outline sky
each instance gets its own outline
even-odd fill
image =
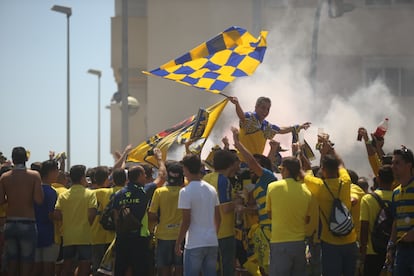
[[[110,150],[110,111],[106,107],[117,88],[110,63],[111,45],[110,21],[114,13],[114,0],[76,0],[72,1],[30,0],[0,0],[0,125],[1,129],[0,150],[10,160],[12,148],[16,146],[23,146],[32,153],[27,164],[48,159],[49,149],[57,153],[66,151],[66,105],[67,28],[67,15],[50,10],[54,4],[73,8],[70,20],[70,59],[71,165],[83,164],[89,167],[97,166],[98,116],[98,77],[87,73],[90,68],[102,71],[101,84],[101,100],[99,104],[101,115],[101,165],[113,165],[113,160]]]

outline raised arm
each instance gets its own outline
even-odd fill
[[[128,155],[132,149],[132,145],[130,144],[126,146],[123,152],[115,163],[113,167],[113,169],[120,168],[124,168],[125,166],[125,162]]]
[[[302,130],[302,129],[306,130],[310,127],[311,123],[312,122],[306,122],[300,125],[296,125],[285,127],[280,127],[279,134],[284,134],[293,132],[296,129],[294,128],[299,128],[298,131]]]
[[[376,151],[372,143],[369,139],[367,131],[364,127],[360,127],[358,130],[358,135],[360,135],[365,142],[366,148],[366,149],[368,156],[372,156],[375,155]]]
[[[154,181],[154,183],[158,186],[156,187],[161,187],[164,183],[166,181],[167,173],[166,167],[162,157],[162,151],[158,148],[154,148],[154,155],[157,161],[158,165],[158,173],[157,177]]]
[[[256,159],[255,158],[246,148],[239,140],[239,131],[237,128],[233,127],[232,126],[231,130],[233,133],[234,146],[240,153],[243,157],[246,163],[247,163],[249,167],[256,175],[260,177],[263,173],[263,169]]]
[[[244,111],[243,111],[242,107],[241,107],[237,97],[231,97],[229,98],[230,102],[234,104],[236,109],[236,113],[240,121],[244,121],[245,119]]]
[[[229,141],[227,136],[224,136],[221,141],[222,141],[223,145],[223,149],[228,150],[230,150]]]
[[[280,143],[277,141],[272,139],[272,140],[269,141],[270,149],[267,157],[268,157],[272,164],[272,165],[275,164],[276,160],[276,155],[279,151],[280,147]]]

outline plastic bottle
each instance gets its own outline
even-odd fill
[[[386,118],[377,126],[374,136],[377,138],[383,138],[388,129],[389,120],[390,119]]]

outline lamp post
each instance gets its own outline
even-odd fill
[[[128,0],[122,0],[122,72],[121,95],[121,107],[122,113],[121,111],[122,141],[122,148],[124,148],[128,145],[129,141],[129,127],[128,94],[128,90],[129,86],[128,83],[129,79],[128,64]]]
[[[101,76],[102,74],[100,70],[90,69],[87,72],[98,77],[98,103],[97,107],[98,115],[98,125],[97,140],[98,138],[97,145],[97,163],[99,167],[101,163],[101,155],[100,157],[101,151],[101,118],[100,107],[101,101],[100,82]]]
[[[70,169],[71,164],[70,160],[71,156],[70,149],[70,46],[70,21],[69,19],[72,14],[72,11],[70,7],[66,7],[57,5],[55,5],[50,9],[53,11],[62,13],[66,14],[67,20],[67,148],[66,152],[67,160],[66,162],[67,166],[67,171],[71,170]]]

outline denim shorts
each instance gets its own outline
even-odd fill
[[[92,257],[92,249],[91,245],[70,245],[68,246],[63,246],[63,258],[64,260],[71,259],[75,259],[77,256],[77,260],[82,261],[90,261]]]
[[[157,256],[156,260],[158,268],[159,267],[174,266],[182,266],[183,264],[183,260],[182,255],[178,256],[175,253],[175,240],[162,240],[158,239],[157,242]]]
[[[7,220],[5,226],[4,234],[5,240],[5,249],[7,260],[18,260],[27,261],[31,262],[35,260],[35,253],[37,241],[37,229],[36,224],[34,220],[24,219]]]

